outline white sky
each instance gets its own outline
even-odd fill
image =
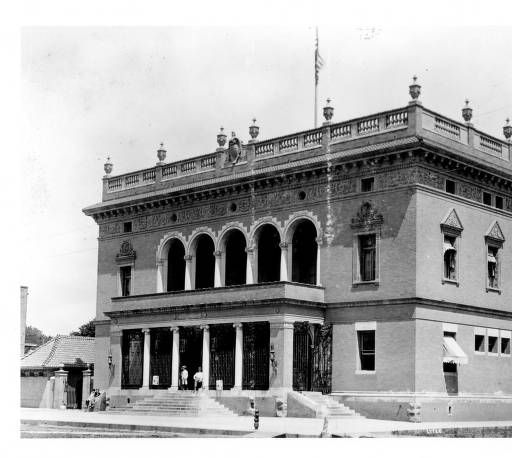
[[[170,161],[214,151],[219,126],[224,126],[228,134],[234,130],[246,141],[251,118],[256,116],[262,139],[313,127],[313,68],[314,28],[306,26],[286,27],[251,27],[45,28],[25,28],[22,33],[22,91],[23,147],[21,165],[23,172],[21,235],[25,242],[22,283],[29,287],[28,323],[50,334],[68,333],[95,315],[97,227],[80,209],[101,200],[101,181],[105,156],[111,155],[115,174],[152,166],[156,161],[156,148],[164,140]],[[418,74],[424,105],[458,120],[466,96],[470,99],[476,127],[501,138],[505,118],[512,115],[512,60],[510,56],[512,29],[504,27],[472,28],[408,28],[378,27],[374,29],[347,26],[320,26],[320,51],[326,63],[320,74],[320,106],[331,96],[335,122],[406,105],[411,76]]]

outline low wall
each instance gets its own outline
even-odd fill
[[[32,407],[39,408],[44,398],[45,390],[49,381],[48,377],[44,376],[38,376],[26,377],[20,377],[21,382],[20,399],[21,403],[21,407]]]
[[[250,398],[245,396],[236,397],[234,396],[219,397],[211,396],[218,402],[238,415],[253,415],[248,412],[250,402]],[[267,397],[255,397],[255,406],[259,411],[259,415],[263,417],[276,417],[275,407],[276,397],[271,396]]]
[[[376,396],[354,395],[334,395],[335,398],[358,413],[368,418],[388,420],[422,422],[445,421],[477,421],[512,420],[512,397],[451,397],[447,396],[439,397],[433,396],[429,397],[423,396]]]

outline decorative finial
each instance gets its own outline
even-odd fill
[[[236,137],[236,134],[233,130],[231,133],[231,137],[234,138]]]
[[[108,177],[111,173],[113,169],[113,164],[110,159],[110,157],[107,157],[107,159],[104,165],[105,176]]]
[[[473,110],[472,109],[469,105],[469,101],[467,98],[465,101],[465,107],[462,108],[462,116],[465,121],[469,124],[472,118],[472,114]]]
[[[409,87],[409,93],[413,100],[413,101],[417,101],[421,93],[421,87],[422,86],[417,83],[417,75],[413,76],[413,82]]]
[[[251,137],[250,143],[251,141],[251,143],[256,141],[256,139],[259,134],[259,126],[256,125],[256,118],[253,118],[253,126],[252,124],[249,128],[249,133]]]
[[[508,117],[506,120],[506,124],[503,128],[503,133],[506,139],[510,142],[510,140],[512,136],[512,125],[510,125],[510,120]]]
[[[157,151],[157,156],[159,160],[159,162],[157,162],[157,165],[163,165],[166,157],[166,151],[164,148],[164,142],[160,143],[160,147]]]
[[[220,127],[220,131],[218,135],[217,133],[217,142],[219,146],[217,149],[220,150],[224,150],[224,145],[225,145],[227,140],[227,136],[224,133],[224,128],[222,127]]]
[[[334,108],[330,106],[331,99],[329,97],[327,100],[327,104],[323,109],[323,114],[326,121],[324,124],[328,124],[332,118],[333,114]]]

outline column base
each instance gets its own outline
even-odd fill
[[[178,386],[172,386],[168,388],[168,391],[178,391]]]
[[[239,394],[241,394],[242,391],[242,387],[240,386],[235,386],[230,389],[231,394],[232,393]]]

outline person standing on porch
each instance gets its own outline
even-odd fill
[[[202,368],[200,367],[198,367],[198,369],[196,373],[195,373],[193,377],[194,381],[194,389],[196,393],[202,388],[203,384],[203,375]]]
[[[180,381],[182,390],[187,390],[188,386],[188,372],[186,366],[182,366],[182,370],[180,376]]]

